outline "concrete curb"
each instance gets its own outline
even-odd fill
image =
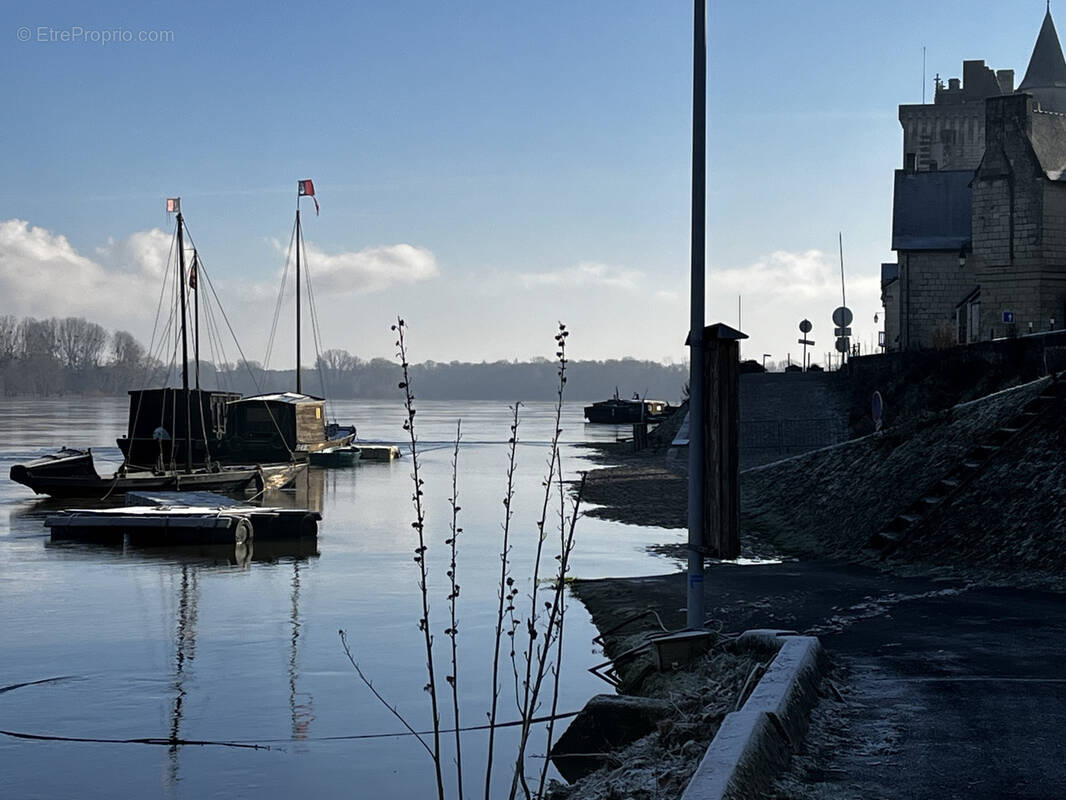
[[[680,800],[719,800],[758,797],[768,788],[772,775],[783,768],[806,734],[810,712],[817,700],[817,691],[825,665],[824,652],[817,637],[796,635],[792,632],[768,630],[752,630],[740,635],[737,646],[770,652],[777,651],[770,666],[739,710],[726,716]]]

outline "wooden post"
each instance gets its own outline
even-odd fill
[[[739,341],[748,336],[722,323],[704,328],[705,412],[706,427],[705,472],[704,549],[707,556],[725,559],[736,559],[740,552],[739,520]]]

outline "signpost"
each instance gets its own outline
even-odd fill
[[[815,341],[807,339],[807,335],[812,330],[813,326],[811,322],[807,319],[803,319],[799,324],[799,329],[803,335],[797,342],[803,346],[803,371],[807,371],[807,347],[815,345]]]
[[[880,432],[883,425],[883,416],[884,406],[882,397],[879,391],[874,391],[872,398],[872,415],[875,426],[875,431]]]
[[[836,326],[833,332],[837,337],[835,344],[835,348],[841,355],[841,364],[843,364],[845,353],[849,352],[850,348],[850,343],[849,338],[851,334],[851,328],[849,327],[853,320],[853,314],[850,309],[843,305],[834,310],[832,314],[832,320]]]

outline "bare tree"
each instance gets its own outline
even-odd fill
[[[73,370],[83,370],[98,365],[108,339],[108,332],[101,326],[81,318],[69,317],[56,322],[56,334],[59,356],[64,365]]]
[[[53,359],[57,358],[59,349],[57,331],[57,320],[53,319],[43,320],[37,320],[29,316],[20,322],[21,356],[25,358],[42,357]]]
[[[15,359],[21,351],[21,332],[18,319],[12,315],[2,315],[0,319],[0,363],[6,363]]]

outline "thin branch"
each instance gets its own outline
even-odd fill
[[[556,355],[559,365],[554,420],[554,426],[546,475],[543,483],[545,492],[540,516],[537,522],[538,538],[532,576],[533,584],[530,596],[530,615],[526,622],[527,633],[526,664],[522,703],[519,712],[523,719],[530,719],[536,710],[539,691],[543,676],[541,670],[546,659],[543,655],[538,660],[538,672],[534,676],[533,665],[537,653],[538,621],[538,594],[540,569],[546,532],[545,528],[549,502],[551,498],[557,462],[560,456],[561,417],[566,376],[566,340],[569,334],[564,324],[560,323],[555,339],[558,348]],[[517,752],[509,800],[514,800],[520,783],[525,797],[529,798],[531,793],[524,774],[524,761],[531,725],[527,724],[522,729]],[[544,631],[544,636],[551,636],[550,624]],[[546,649],[549,641],[543,641],[541,647]],[[547,605],[551,610],[550,601]]]
[[[491,800],[491,778],[493,762],[495,731],[499,694],[499,660],[505,610],[513,617],[515,593],[514,582],[509,576],[510,526],[513,514],[514,483],[518,437],[520,403],[516,402],[512,408],[513,416],[508,444],[507,486],[503,503],[505,510],[500,558],[501,566],[498,593],[499,601],[494,641],[491,698],[491,707],[488,715],[490,732],[488,739],[485,778],[485,800]],[[512,662],[517,682],[517,669],[514,659],[513,633],[511,649]]]
[[[356,671],[359,677],[381,703],[402,723],[409,733],[415,737],[426,750],[430,757],[434,759],[434,753],[422,737],[407,721],[394,706],[389,704],[382,695],[378,692],[369,679],[363,672],[351,652],[345,631],[342,629],[338,631],[345,654]]]
[[[552,668],[553,678],[551,712],[546,734],[546,754],[550,754],[553,742],[555,721],[554,716],[558,710],[562,657],[563,629],[566,608],[565,581],[569,566],[569,560],[574,544],[574,532],[579,513],[580,502],[584,491],[586,477],[583,473],[572,504],[568,527],[565,512],[565,498],[561,465],[558,473],[560,496],[560,555],[556,589],[558,610],[556,634],[556,649],[555,662]],[[546,757],[542,766],[537,793],[538,798],[543,797],[549,761]]]
[[[397,345],[404,380],[398,386],[404,393],[404,404],[407,416],[403,426],[410,438],[414,490],[412,498],[416,519],[412,524],[417,533],[418,543],[414,558],[419,568],[419,586],[422,597],[422,614],[418,625],[424,636],[428,682],[424,688],[430,694],[433,731],[433,759],[439,800],[446,800],[441,769],[440,723],[433,655],[433,640],[431,632],[427,571],[425,555],[427,549],[425,541],[425,514],[422,501],[424,482],[421,478],[414,421],[416,412],[413,393],[410,386],[409,367],[405,338],[405,322],[400,317],[392,329],[397,332]]]
[[[452,495],[450,501],[452,511],[451,528],[451,538],[446,542],[450,547],[450,563],[448,573],[451,590],[448,597],[450,605],[450,627],[444,632],[449,636],[451,645],[452,672],[447,678],[452,692],[458,792],[458,800],[463,800],[463,783],[458,682],[457,627],[456,604],[460,589],[457,579],[457,539],[462,530],[458,525],[458,514],[461,508],[458,504],[458,470],[459,448],[461,436],[461,419],[456,423],[456,433],[452,464]]]

